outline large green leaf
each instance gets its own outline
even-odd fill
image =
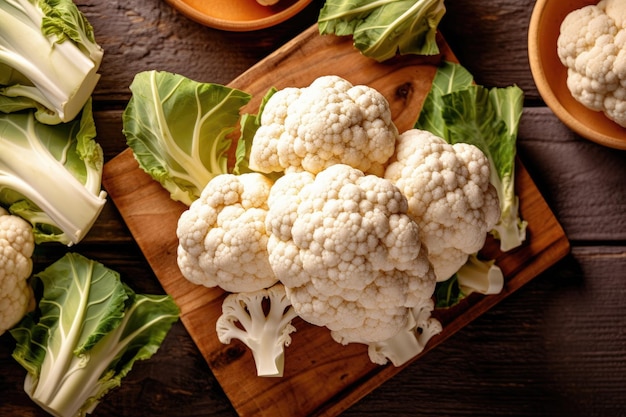
[[[436,55],[439,51],[436,41],[437,26],[445,13],[444,0],[327,0],[320,12],[318,19],[318,27],[321,34],[334,34],[340,36],[352,35],[355,47],[365,55],[379,61],[384,61],[400,54]]]
[[[445,122],[443,120],[443,106],[442,97],[454,91],[462,90],[472,85],[474,83],[472,74],[462,66],[446,61],[444,61],[436,73],[432,83],[431,89],[422,106],[416,126],[421,129],[426,130],[442,138],[446,139],[447,135]]]
[[[129,144],[141,168],[170,192],[171,198],[188,205],[199,196],[203,188],[214,176],[228,172],[228,151],[232,145],[228,135],[236,128],[240,110],[251,98],[249,94],[242,91],[217,84],[196,82],[181,75],[156,71],[145,71],[137,74],[130,87],[132,96],[123,114],[123,130]]]
[[[122,282],[118,273],[97,262],[74,253],[69,253],[35,276],[37,288],[41,287],[42,293],[37,310],[28,315],[10,331],[17,344],[12,356],[28,371],[24,386],[27,394],[45,410],[56,416],[83,416],[92,410],[109,390],[118,386],[137,360],[149,358],[157,351],[171,326],[179,318],[179,309],[169,296],[135,294],[129,287]]]

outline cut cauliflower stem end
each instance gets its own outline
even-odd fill
[[[35,307],[34,292],[28,282],[32,271],[32,255],[35,247],[32,226],[20,217],[10,214],[4,209],[0,207],[0,335],[14,326],[23,318],[26,313]]]
[[[467,261],[456,273],[459,287],[463,294],[468,295],[474,292],[486,295],[495,294],[499,294],[502,290],[504,286],[504,276],[502,270],[495,264],[495,260],[480,260],[477,254],[471,254]]]
[[[560,61],[568,69],[567,86],[574,98],[583,105],[591,110],[603,112],[608,118],[626,128],[626,3],[622,0],[603,0],[596,4],[583,7],[570,12],[562,22],[557,43],[557,51]]]
[[[230,294],[224,300],[222,306],[222,315],[218,318],[216,326],[218,339],[224,344],[230,344],[232,339],[238,339],[242,342],[251,350],[256,367],[257,375],[264,377],[282,377],[284,370],[284,348],[290,345],[291,341],[290,334],[297,329],[290,323],[297,315],[286,296],[284,286],[279,283],[269,288],[252,292]],[[266,301],[269,306],[265,306]]]
[[[177,250],[177,262],[183,276],[192,283],[209,287],[219,286],[226,291],[233,292],[253,291],[272,286],[277,280],[270,266],[266,246],[268,235],[265,228],[265,219],[267,212],[267,200],[272,183],[269,179],[259,173],[247,173],[242,175],[224,174],[216,176],[206,185],[201,194],[179,218],[177,229],[179,244]]]
[[[254,136],[250,156],[250,168],[262,173],[297,171],[303,170],[316,174],[332,164],[347,164],[364,172],[382,176],[385,165],[393,153],[398,131],[392,119],[389,104],[383,94],[368,86],[354,85],[339,76],[330,75],[317,78],[308,87],[298,88],[292,87],[277,91],[268,100],[261,115],[261,124]]]
[[[370,343],[368,346],[368,354],[371,361],[376,364],[381,365],[385,365],[390,361],[394,366],[398,367],[403,365],[423,352],[430,339],[442,331],[442,326],[440,322],[431,316],[434,306],[434,301],[426,298],[422,304],[410,310],[406,324],[396,335],[391,338],[381,342]]]

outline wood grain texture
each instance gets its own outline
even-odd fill
[[[433,416],[541,416],[552,417],[623,416],[626,409],[626,391],[620,382],[626,367],[626,335],[622,330],[626,322],[626,313],[622,302],[625,292],[623,273],[626,269],[626,252],[624,247],[591,248],[574,247],[568,257],[466,327],[341,415],[350,417]]]
[[[118,104],[123,105],[130,97],[129,86],[136,73],[148,70],[158,70],[176,72],[198,81],[226,84],[280,46],[315,22],[322,1],[314,0],[306,9],[290,20],[264,31],[246,32],[227,32],[203,26],[185,17],[162,0],[116,0],[101,2],[86,0],[78,0],[77,3],[93,26],[99,42],[105,51],[101,72],[102,76],[94,93],[95,100],[106,105]]]
[[[195,80],[207,82],[228,83],[314,23],[323,0],[314,0],[305,10],[289,21],[267,30],[250,33],[225,32],[203,26],[184,17],[161,0],[153,1],[138,0],[98,2],[87,0],[78,0],[77,3],[91,22],[105,51],[101,80],[97,85],[95,97],[99,104],[125,103],[130,96],[129,86],[136,72],[155,69],[180,73]],[[441,30],[460,59],[475,75],[478,82],[487,86],[506,86],[517,83],[524,91],[528,99],[539,100],[529,68],[527,57],[527,27],[534,1],[492,0],[497,4],[486,7],[484,3],[465,0],[446,0],[447,10],[441,23]]]
[[[297,332],[286,354],[285,375],[281,378],[256,378],[251,353],[238,342],[222,345],[215,335],[215,323],[221,312],[224,291],[216,288],[209,289],[191,284],[181,276],[176,261],[176,223],[185,206],[170,199],[168,192],[139,169],[130,150],[126,150],[105,165],[103,183],[164,289],[176,300],[181,309],[181,318],[237,412],[242,416],[302,416],[315,415],[336,416],[382,383],[399,372],[400,368],[389,366],[381,367],[370,362],[365,345],[352,344],[345,347],[333,342],[327,329],[309,325],[299,320],[294,322]],[[400,132],[410,128],[416,120],[439,63],[455,58],[440,37],[441,57],[405,57],[383,64],[375,64],[355,51],[349,39],[317,35],[317,27],[313,26],[229,84],[252,94],[254,100],[242,111],[256,114],[260,100],[269,88],[304,87],[320,76],[328,74],[328,69],[356,84],[370,85],[383,93],[390,103],[394,120]],[[504,290],[499,295],[473,298],[455,310],[438,316],[444,326],[443,332],[432,340],[425,352],[433,348],[565,256],[569,250],[569,243],[563,231],[520,162],[515,177],[522,215],[529,223],[527,244],[507,254],[500,253],[495,242],[485,248],[485,255],[495,259],[507,278]],[[400,88],[409,94],[397,94]]]
[[[503,87],[516,84],[523,90],[528,101],[535,102],[540,98],[530,72],[528,60],[527,44],[528,24],[535,1],[499,0],[490,5],[482,1],[446,0],[447,11],[440,25],[440,29],[463,64],[467,67],[481,85]]]
[[[566,128],[547,108],[527,108],[521,120],[518,151],[523,158],[549,204],[556,213],[570,240],[589,241],[616,240],[626,242],[626,191],[623,180],[626,176],[625,151],[610,150],[579,137]]]

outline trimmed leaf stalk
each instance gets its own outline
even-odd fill
[[[30,117],[26,126],[27,133],[25,137],[28,144],[28,152],[23,152],[24,147],[22,143],[17,144],[8,139],[4,139],[3,148],[3,155],[11,155],[6,158],[0,158],[0,183],[5,187],[15,190],[31,201],[47,214],[52,221],[69,237],[69,244],[78,243],[90,229],[106,202],[106,192],[102,190],[96,195],[86,191],[85,186],[68,171],[63,165],[63,161],[59,161],[50,155],[49,151],[39,139],[35,131],[35,119]],[[42,181],[53,173],[54,181]],[[64,153],[70,145],[69,140]]]
[[[33,85],[18,84],[10,85],[0,90],[1,94],[10,97],[28,97],[56,114],[48,116],[44,121],[52,124],[71,121],[75,118],[91,95],[100,77],[97,73],[102,55],[101,49],[94,57],[96,61],[87,56],[69,39],[60,41],[56,35],[45,36],[42,32],[42,20],[45,14],[31,1],[2,0],[9,6],[0,6],[0,62],[18,71],[30,81]]]

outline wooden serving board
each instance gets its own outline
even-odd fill
[[[298,319],[294,321],[297,331],[292,334],[292,345],[286,348],[284,377],[280,378],[257,378],[252,355],[242,343],[235,341],[228,345],[221,344],[216,337],[215,324],[220,314],[224,292],[217,288],[209,289],[191,284],[181,276],[176,261],[177,238],[175,232],[179,216],[187,207],[170,199],[168,193],[138,167],[131,150],[127,149],[107,163],[104,169],[103,184],[166,292],[171,294],[181,308],[181,319],[236,410],[242,416],[294,417],[303,416],[336,416],[401,370],[391,365],[379,366],[370,362],[365,345],[340,345],[333,341],[325,328],[313,326]],[[353,48],[351,39],[319,35],[314,26],[228,84],[253,94],[253,98],[243,111],[255,114],[262,97],[269,87],[306,86],[319,76],[333,74],[341,76],[356,84],[370,85],[383,93],[391,103],[394,119],[400,131],[408,130],[416,120],[439,63],[443,59],[456,60],[443,39],[439,39],[442,54],[432,57],[403,57],[381,64],[364,57]],[[506,254],[499,253],[496,241],[488,240],[483,252],[496,258],[506,277],[505,287],[499,295],[470,297],[462,305],[450,310],[436,312],[444,327],[442,333],[431,339],[424,353],[433,348],[487,310],[569,253],[569,243],[563,231],[520,161],[517,169],[516,186],[521,202],[521,215],[529,222],[526,245]]]

